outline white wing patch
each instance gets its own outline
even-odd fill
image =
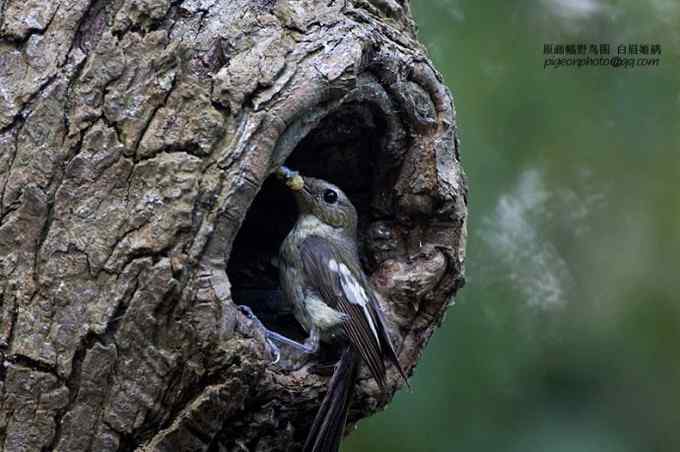
[[[340,280],[342,288],[351,303],[362,307],[364,314],[375,337],[378,344],[380,344],[380,340],[372,316],[370,315],[368,303],[369,300],[365,290],[349,269],[344,263],[339,263],[332,258],[329,262],[329,269],[340,274]]]

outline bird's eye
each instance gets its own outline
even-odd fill
[[[337,201],[338,197],[337,193],[334,190],[330,189],[326,189],[323,194],[324,201],[330,204],[334,204]]]

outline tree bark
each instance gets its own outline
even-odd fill
[[[261,331],[237,309],[237,289],[275,291],[275,246],[293,220],[282,190],[271,185],[268,176],[285,161],[305,173],[338,182],[360,209],[363,263],[380,293],[404,366],[410,373],[457,289],[462,286],[467,202],[451,96],[417,40],[406,0],[0,0],[0,354],[0,443],[6,451],[177,451],[298,450],[324,392],[328,377],[311,366],[273,365]],[[362,374],[350,413],[352,423],[387,404],[369,375]],[[393,368],[388,379],[391,394],[401,384]],[[283,328],[289,320],[274,317],[273,324]]]

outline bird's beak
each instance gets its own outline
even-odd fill
[[[297,171],[292,170],[282,165],[276,172],[277,177],[281,179],[286,185],[290,189],[295,192],[299,192],[305,188],[304,180]]]

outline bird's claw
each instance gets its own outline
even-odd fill
[[[249,306],[243,305],[239,305],[238,308],[241,313],[247,318],[256,324],[257,328],[261,329],[264,333],[265,339],[269,347],[269,350],[274,359],[273,358],[272,364],[276,364],[280,361],[281,355],[280,351],[278,346],[276,346],[270,337],[270,332],[262,323],[257,317]]]
[[[273,341],[267,337],[266,340],[270,347],[270,352],[274,358],[271,364],[276,364],[280,361],[281,355],[279,348],[275,345]]]
[[[250,307],[245,305],[239,305],[238,307],[239,311],[249,319],[251,320],[255,320],[259,321],[255,315]]]

